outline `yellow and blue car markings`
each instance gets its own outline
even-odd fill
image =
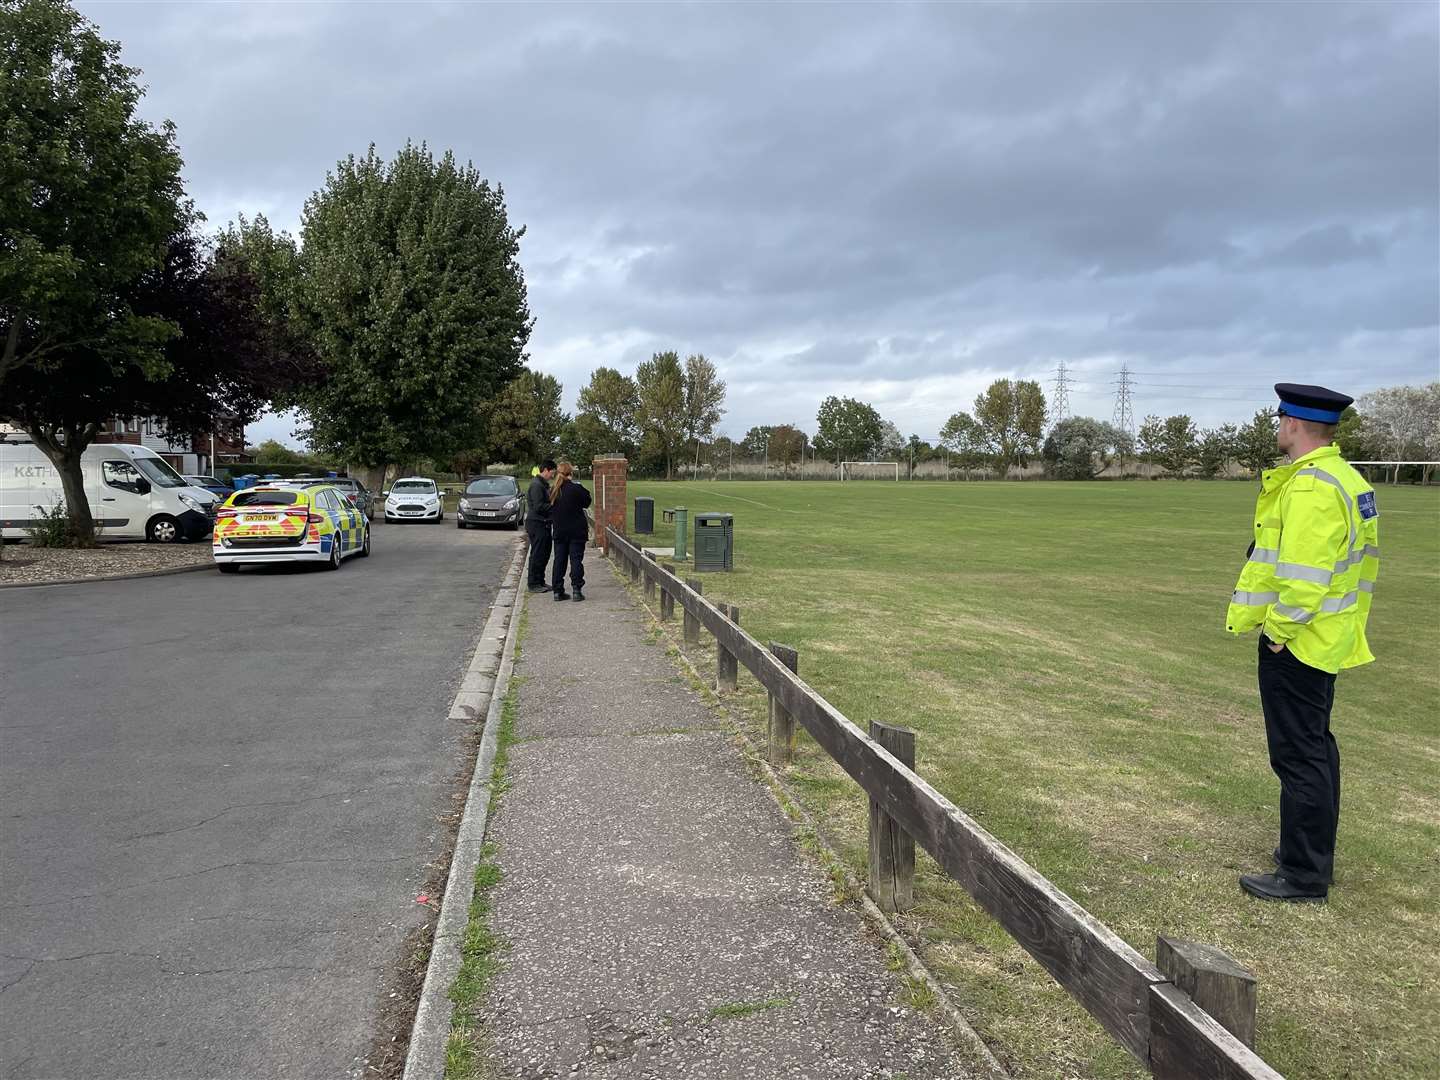
[[[211,550],[217,563],[250,563],[290,561],[329,561],[337,545],[342,558],[364,552],[369,527],[363,512],[352,506],[342,490],[329,486],[291,487],[287,486],[259,487],[233,492],[218,509]]]

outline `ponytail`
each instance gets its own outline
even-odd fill
[[[550,502],[552,506],[558,499],[562,487],[565,482],[571,479],[574,469],[573,465],[567,461],[563,461],[558,465],[556,474],[550,493]]]

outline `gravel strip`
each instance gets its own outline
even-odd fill
[[[96,580],[162,571],[174,571],[210,565],[212,561],[211,546],[208,542],[161,544],[137,542],[105,544],[93,549],[59,549],[37,548],[27,544],[7,544],[0,560],[0,585],[17,584],[42,584],[83,580]]]

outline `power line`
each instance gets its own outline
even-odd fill
[[[1070,383],[1064,361],[1060,359],[1054,381],[1054,390],[1052,400],[1052,418],[1057,423],[1065,419],[1070,415],[1069,392]]]
[[[1134,426],[1131,373],[1127,363],[1123,362],[1117,379],[1113,421],[1115,428],[1134,436]]]

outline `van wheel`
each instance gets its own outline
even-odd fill
[[[168,515],[158,515],[147,524],[147,537],[150,541],[160,543],[173,543],[179,541],[182,537],[182,531],[177,519]]]
[[[217,566],[218,571],[223,574],[237,574],[240,568],[238,563],[219,563]]]

